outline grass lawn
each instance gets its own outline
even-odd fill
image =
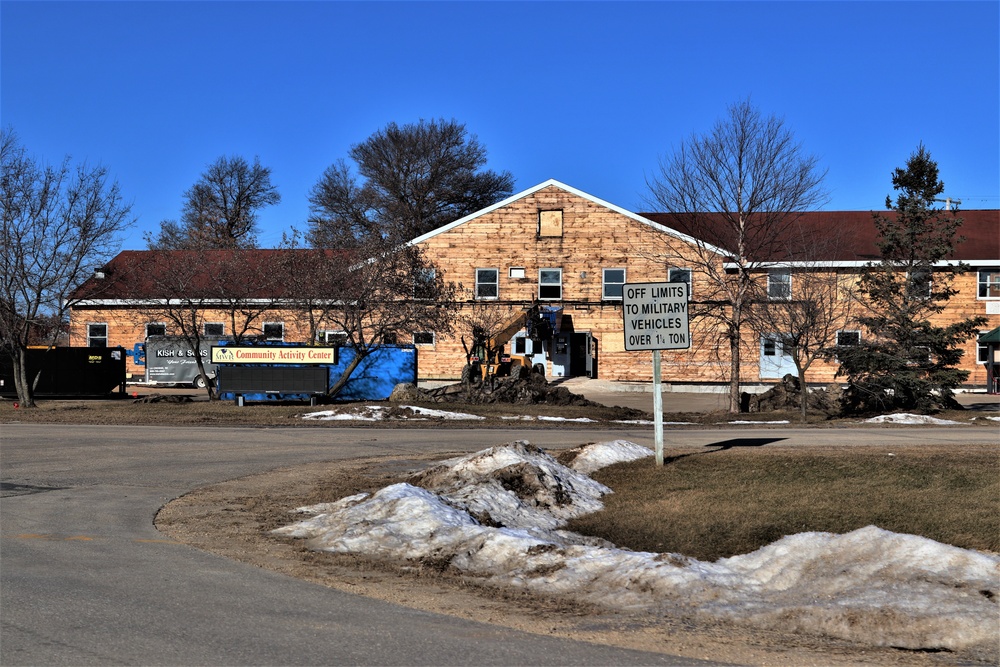
[[[674,552],[709,561],[724,557],[751,552],[784,536],[807,531],[848,532],[871,524],[895,532],[920,535],[959,547],[1000,552],[1000,450],[994,445],[951,447],[911,446],[890,452],[883,448],[801,449],[757,447],[707,451],[667,458],[662,468],[649,459],[611,466],[591,475],[615,491],[604,499],[605,510],[570,523],[569,530],[605,538],[624,548],[641,551]]]

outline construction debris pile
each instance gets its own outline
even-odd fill
[[[757,395],[744,393],[741,401],[742,411],[752,413],[800,409],[800,384],[798,378],[790,374],[786,374],[780,382],[767,391]],[[808,405],[810,409],[832,413],[837,412],[840,408],[841,391],[838,385],[832,385],[825,389],[811,389],[808,394]]]
[[[441,403],[492,404],[542,404],[560,406],[599,406],[599,404],[571,392],[567,388],[550,384],[542,374],[532,372],[500,377],[491,376],[478,382],[464,382],[431,389],[421,389],[411,384],[397,385],[390,398],[390,402],[403,402],[420,401]]]

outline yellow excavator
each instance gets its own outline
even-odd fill
[[[531,372],[532,364],[530,355],[515,355],[506,353],[506,345],[518,332],[527,326],[533,340],[541,340],[551,337],[551,329],[538,335],[537,330],[543,329],[548,320],[539,317],[539,309],[536,303],[515,315],[499,326],[496,332],[492,335],[480,327],[474,327],[472,333],[473,339],[471,347],[466,345],[467,363],[462,376],[463,381],[486,379],[491,376],[503,377],[515,373]]]

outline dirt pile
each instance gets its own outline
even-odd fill
[[[492,377],[476,382],[459,383],[428,390],[417,390],[423,400],[435,402],[475,404],[515,404],[519,405],[542,404],[556,406],[591,406],[595,407],[600,405],[562,387],[550,384],[543,375],[536,373],[527,373],[505,377]],[[400,400],[414,400],[412,390],[398,387]],[[393,396],[398,395],[394,389]]]
[[[787,373],[779,383],[764,393],[757,395],[744,394],[741,401],[744,412],[765,412],[790,410],[800,408],[800,384],[797,377]],[[840,390],[838,386],[832,385],[825,389],[815,389],[808,391],[808,408],[831,413],[838,411],[840,406]]]

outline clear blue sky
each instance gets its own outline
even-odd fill
[[[261,243],[274,246],[286,229],[306,227],[308,192],[326,167],[386,123],[450,117],[465,123],[489,150],[489,168],[511,171],[519,191],[552,177],[625,208],[644,211],[645,181],[665,154],[691,133],[707,131],[731,103],[749,96],[762,111],[783,117],[802,144],[828,168],[829,210],[879,210],[891,190],[890,174],[923,141],[938,162],[948,197],[963,199],[963,208],[1000,208],[1000,4],[996,2],[555,2],[551,3],[477,2],[0,2],[0,123],[13,128],[32,155],[56,163],[65,155],[110,167],[140,219],[122,247],[143,249],[142,233],[180,215],[183,193],[219,155],[260,156],[283,198],[261,215]]]

